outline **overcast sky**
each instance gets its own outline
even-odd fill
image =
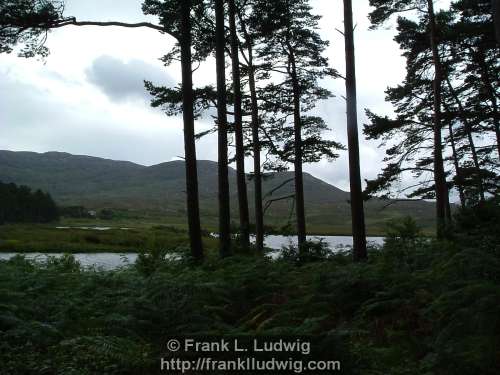
[[[142,84],[144,79],[169,85],[180,83],[180,68],[176,65],[165,68],[158,59],[174,45],[172,39],[153,30],[91,27],[81,28],[71,26],[50,32],[47,44],[52,53],[44,62],[19,58],[14,54],[0,54],[0,149],[43,152],[58,151],[131,161],[146,165],[168,161],[183,155],[182,118],[168,118],[161,110],[149,107],[149,98]],[[397,45],[393,40],[394,32],[391,28],[369,32],[368,0],[353,0],[355,24],[356,23],[356,49],[360,132],[365,121],[364,108],[369,108],[379,114],[391,114],[391,106],[383,101],[386,87],[400,83],[404,75],[404,63]],[[66,14],[75,16],[80,20],[116,20],[134,22],[143,20],[156,21],[141,14],[141,0],[66,0]],[[331,41],[327,54],[333,67],[344,73],[343,37],[336,29],[343,30],[343,15],[342,0],[313,0],[314,12],[323,16],[320,24],[323,37]],[[318,110],[333,131],[326,135],[346,144],[345,103],[342,98],[345,88],[342,79],[325,83],[337,96],[319,104]],[[342,152],[341,157],[334,163],[323,162],[305,167],[306,172],[348,191],[347,152]],[[380,170],[384,151],[373,142],[367,142],[360,133],[362,178],[373,178]],[[198,159],[216,160],[216,137],[212,136],[197,142]],[[195,86],[215,82],[215,66],[210,61],[194,74]],[[199,121],[196,125],[198,131],[212,127],[209,122]]]

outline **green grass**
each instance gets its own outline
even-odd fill
[[[47,252],[51,253],[58,252],[68,253],[95,252],[136,252],[155,249],[169,250],[173,251],[180,247],[185,247],[189,245],[188,235],[185,230],[174,227],[154,225],[150,226],[143,224],[123,231],[119,228],[128,228],[125,222],[108,222],[68,221],[57,224],[17,224],[0,226],[0,252]],[[56,226],[101,226],[114,228],[106,231],[88,230],[74,228],[68,229],[57,229]],[[217,241],[209,237],[204,237],[205,248],[211,249],[215,248]]]
[[[180,222],[170,221],[163,217],[150,214],[143,214],[136,217],[122,216],[112,220],[62,218],[60,222],[48,224],[12,224],[0,226],[0,252],[65,252],[70,253],[93,252],[136,252],[156,248],[172,250],[189,244],[186,224]],[[308,233],[312,235],[350,235],[351,231],[350,222],[322,224],[314,224],[315,219],[312,224],[308,226]],[[386,224],[381,223],[368,227],[367,234],[373,236],[382,236],[385,232]],[[217,240],[209,237],[204,237],[204,244],[209,250],[213,250],[217,245]],[[78,227],[109,227],[113,229],[103,231],[78,229]],[[205,227],[207,232],[218,230],[215,222]],[[281,228],[277,226],[267,228],[270,233],[281,233]],[[59,229],[55,227],[70,227],[70,229]],[[426,235],[431,234],[431,230],[424,231]],[[233,227],[237,230],[237,223],[233,223]],[[124,230],[119,228],[129,228]]]

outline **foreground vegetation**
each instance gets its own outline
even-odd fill
[[[286,250],[284,259],[272,261],[264,257],[236,255],[222,260],[211,254],[203,265],[193,265],[188,257],[175,261],[165,261],[159,252],[141,255],[136,265],[112,271],[82,269],[71,256],[37,265],[20,257],[0,262],[0,374],[150,374],[159,372],[159,361],[166,339],[174,335],[207,334],[293,335],[328,334],[336,360],[342,361],[342,374],[497,374],[500,368],[500,213],[494,204],[461,214],[457,219],[457,230],[453,240],[445,242],[422,241],[411,220],[393,225],[382,249],[372,249],[367,263],[353,263],[349,254],[328,255],[319,245],[312,247],[308,257],[297,259],[295,249]]]

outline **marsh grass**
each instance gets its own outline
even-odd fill
[[[172,251],[178,247],[187,246],[189,242],[187,232],[176,227],[162,226],[142,227],[123,230],[118,227],[103,231],[73,228],[65,229],[57,229],[56,225],[16,224],[0,226],[0,252],[47,252],[51,253],[58,252],[68,253],[97,252],[139,252],[159,248],[165,251]],[[209,249],[214,248],[216,244],[215,240],[208,236],[204,238],[205,246]]]

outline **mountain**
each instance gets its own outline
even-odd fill
[[[82,205],[93,209],[110,208],[140,212],[155,213],[162,216],[168,223],[185,223],[185,181],[183,161],[173,161],[150,166],[145,166],[126,161],[120,161],[56,152],[45,153],[0,151],[0,181],[26,185],[50,192],[59,205]],[[304,172],[304,183],[307,219],[310,228],[315,232],[331,232],[333,227],[338,232],[350,233],[350,224],[349,193],[318,179]],[[379,200],[372,200],[366,203],[367,222],[369,229],[378,231],[388,219],[412,214],[424,228],[432,225],[434,218],[434,205],[429,202],[390,202]],[[217,163],[200,159],[198,163],[200,203],[202,221],[205,226],[214,226],[217,218]],[[293,193],[293,172],[283,172],[270,174],[265,178],[263,188],[264,194],[283,184],[281,188],[265,199],[267,200],[286,196]],[[266,223],[280,226],[287,223],[294,203],[288,199],[273,203],[266,212]],[[236,171],[230,168],[229,173],[233,215],[234,221],[237,222],[236,179]],[[249,176],[248,185],[250,207],[253,208],[253,185]]]

